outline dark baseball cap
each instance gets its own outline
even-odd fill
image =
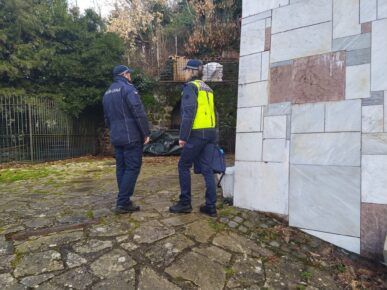
[[[134,70],[124,65],[119,65],[115,66],[112,72],[113,74],[113,76],[120,75],[124,73],[132,73]]]
[[[196,59],[193,59],[189,60],[184,68],[184,70],[189,69],[195,70],[199,70],[200,67],[204,65],[203,64],[201,60]]]

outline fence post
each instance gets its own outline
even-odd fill
[[[30,158],[32,163],[34,161],[33,154],[34,154],[33,141],[32,123],[32,118],[31,105],[29,102],[28,106],[29,116],[29,127],[30,135],[29,133],[30,141],[30,153],[31,157]]]

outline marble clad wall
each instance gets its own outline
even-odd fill
[[[382,257],[384,238],[387,232],[387,19],[387,0],[243,0],[239,85],[234,202],[236,206],[288,216],[289,224],[350,251],[378,259]]]

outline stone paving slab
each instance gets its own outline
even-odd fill
[[[118,216],[113,213],[116,195],[116,190],[114,159],[81,158],[75,160],[23,166],[24,170],[39,170],[43,168],[54,171],[55,175],[40,179],[21,180],[10,183],[0,182],[0,290],[36,288],[44,290],[77,289],[115,290],[140,289],[230,290],[241,289],[338,289],[361,288],[380,289],[387,288],[387,274],[386,268],[339,249],[289,226],[279,218],[226,205],[219,199],[218,208],[219,218],[210,218],[199,213],[199,207],[204,201],[203,191],[204,185],[200,176],[193,175],[193,214],[175,215],[168,212],[168,207],[178,199],[179,188],[176,158],[144,158],[144,164],[133,199],[141,208],[140,212]]]

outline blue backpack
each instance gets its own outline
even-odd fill
[[[213,152],[212,157],[212,168],[214,173],[217,174],[224,174],[226,170],[226,166],[225,157],[224,151],[218,145],[212,144],[211,144],[213,148],[212,149]],[[200,174],[201,172],[200,164],[199,160],[195,160],[194,163],[194,173],[196,174]]]

